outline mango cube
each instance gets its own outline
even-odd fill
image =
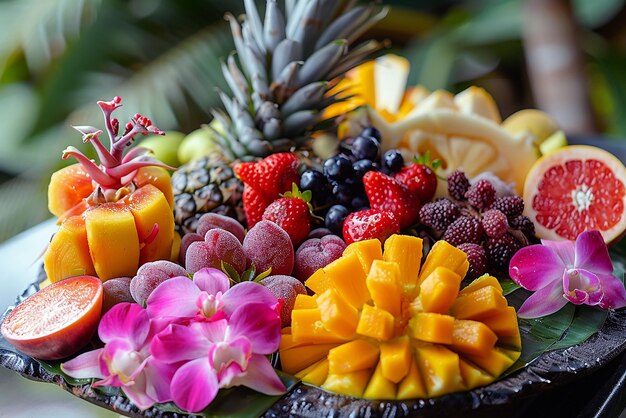
[[[494,377],[500,376],[507,369],[516,361],[509,356],[508,352],[497,347],[495,347],[485,355],[480,356],[470,355],[466,355],[466,358]]]
[[[413,357],[407,375],[399,384],[397,390],[397,399],[401,400],[406,399],[423,398],[427,397],[427,390],[416,362],[415,357]]]
[[[388,312],[382,309],[368,305],[364,305],[357,327],[357,334],[379,340],[383,341],[391,339],[393,337],[395,322],[394,317]]]
[[[456,351],[476,355],[487,355],[494,347],[497,340],[496,334],[484,324],[480,322],[468,320],[455,320],[453,330],[451,347]]]
[[[507,301],[499,290],[492,286],[487,286],[459,296],[450,310],[454,316],[459,319],[479,319],[491,317],[496,315],[507,307]]]
[[[383,376],[390,381],[394,383],[399,383],[408,373],[412,359],[412,350],[409,336],[405,335],[380,344],[380,364]]]
[[[466,254],[462,251],[445,241],[441,240],[434,244],[427,256],[420,273],[417,285],[420,285],[422,281],[432,273],[438,266],[444,266],[453,271],[463,278],[467,272],[469,265]]]
[[[396,395],[396,387],[395,383],[387,379],[384,374],[381,364],[379,363],[371,377],[362,397],[370,399],[394,399]]]
[[[419,340],[432,343],[448,344],[452,343],[453,339],[454,317],[436,313],[425,313],[416,313],[409,322],[412,337]]]
[[[492,286],[502,292],[502,288],[498,279],[494,277],[487,274],[484,274],[474,280],[459,292],[462,295],[466,294],[487,286]]]
[[[281,350],[280,355],[281,366],[283,371],[287,373],[294,374],[323,359],[327,357],[330,350],[338,345],[336,344],[315,344],[295,347],[285,350]]]
[[[300,378],[303,382],[318,386],[322,385],[327,378],[328,374],[329,363],[327,359],[323,359],[305,369],[300,376],[296,374],[296,377]]]
[[[394,234],[387,239],[384,244],[384,260],[398,263],[400,267],[399,283],[408,293],[412,293],[417,285],[423,250],[423,243],[421,238],[405,235]]]
[[[343,344],[332,349],[328,352],[329,370],[329,374],[343,374],[365,369],[372,369],[378,361],[380,351],[378,345],[374,344],[362,339],[358,339]]]
[[[317,297],[317,305],[319,308],[321,318],[324,328],[330,332],[347,339],[351,338],[355,335],[357,326],[359,319],[359,312],[351,305],[337,292],[332,287]]]
[[[440,345],[430,345],[417,348],[417,362],[427,388],[428,396],[433,397],[456,391],[463,390],[464,386],[461,375],[459,363],[459,355]]]
[[[366,284],[375,306],[382,309],[386,310],[394,316],[399,316],[401,309],[401,295],[399,283],[400,273],[399,263],[379,260],[374,260],[366,280]]]
[[[350,396],[361,397],[370,379],[372,372],[371,368],[354,372],[342,374],[329,374],[327,378],[321,387],[329,391]]]
[[[345,256],[341,257],[324,267],[324,271],[329,278],[332,285],[344,298],[356,308],[359,309],[371,299],[366,284],[366,273],[363,269],[356,252]]]
[[[421,283],[419,297],[422,308],[425,312],[447,313],[456,300],[458,294],[461,278],[457,273],[445,267],[440,266],[434,269],[432,273],[427,276]]]
[[[317,302],[317,295],[312,296],[304,294],[298,294],[295,300],[293,309],[310,309],[318,307]]]
[[[356,254],[362,266],[364,273],[369,271],[374,260],[379,260],[383,259],[381,242],[377,239],[370,239],[352,243],[346,247],[343,253],[344,256],[354,253]]]
[[[325,328],[321,319],[321,314],[319,309],[299,309],[292,311],[292,337],[294,342],[303,342],[326,343],[342,342],[346,340],[330,332]]]
[[[307,287],[317,294],[321,294],[332,286],[330,279],[325,272],[323,268],[320,268],[307,279],[304,283],[306,287]]]
[[[465,361],[460,358],[459,363],[462,378],[468,390],[474,389],[474,388],[489,384],[493,381],[493,377],[479,368],[472,365]]]

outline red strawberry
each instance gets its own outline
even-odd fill
[[[390,236],[400,232],[400,227],[396,218],[392,212],[375,209],[365,209],[351,214],[347,216],[343,224],[343,236],[346,244],[350,244],[354,242],[375,238],[383,242]]]
[[[262,219],[262,216],[266,208],[272,203],[272,199],[268,199],[263,195],[259,193],[254,189],[247,185],[244,185],[244,189],[242,198],[244,210],[249,230],[251,228]]]
[[[282,193],[291,190],[293,183],[299,184],[299,176],[297,171],[299,160],[293,153],[277,153],[269,156],[258,162],[248,162],[236,164],[234,168],[235,174],[246,184],[273,201]]]
[[[441,165],[439,160],[430,161],[430,156],[428,151],[422,156],[415,159],[413,163],[408,166],[402,168],[399,172],[394,175],[394,178],[404,184],[408,189],[417,194],[422,204],[429,202],[433,199],[437,188],[437,177],[435,173],[436,169]]]
[[[380,172],[371,171],[366,173],[363,179],[366,194],[372,209],[376,209],[393,212],[401,228],[403,229],[408,227],[414,223],[418,216],[420,207],[420,201],[416,193],[412,192],[403,184],[391,177]]]
[[[309,202],[311,198],[311,191],[300,192],[294,183],[292,187],[292,192],[287,192],[280,198],[271,203],[265,210],[261,219],[271,221],[275,223],[288,233],[293,243],[295,249],[307,237],[310,231],[311,213],[312,208]]]

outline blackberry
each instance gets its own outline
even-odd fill
[[[488,208],[492,205],[494,201],[496,196],[496,192],[494,187],[489,181],[485,180],[480,180],[469,188],[465,195],[467,199],[469,204],[479,210],[484,210]]]
[[[487,272],[488,262],[486,254],[484,250],[480,245],[471,243],[465,243],[459,245],[457,248],[465,252],[467,256],[469,264],[469,268],[465,278],[471,280],[473,280],[481,276]]]
[[[509,267],[509,263],[512,257],[523,245],[511,235],[507,233],[497,238],[489,238],[483,245],[488,261],[492,267],[502,272],[507,272]]]
[[[505,214],[508,219],[512,219],[522,214],[524,209],[524,203],[523,199],[519,196],[505,196],[503,197],[497,197],[493,203],[492,208],[500,211]]]
[[[353,143],[352,148],[352,153],[355,159],[360,160],[366,160],[373,161],[377,159],[380,151],[380,145],[379,141],[375,138],[371,136],[365,136],[361,135],[356,138]]]
[[[461,216],[451,223],[445,231],[441,239],[445,240],[454,246],[457,246],[464,243],[471,243],[480,244],[484,234],[484,230],[480,221],[474,217]]]
[[[505,214],[499,210],[495,209],[489,209],[483,213],[481,222],[485,231],[486,235],[492,238],[496,238],[502,236],[507,232],[508,228],[508,223],[507,218]]]
[[[433,228],[434,230],[443,231],[456,219],[457,219],[460,213],[460,208],[448,199],[444,198],[436,201],[425,204],[420,210],[419,217],[420,222],[426,226]]]
[[[465,193],[469,190],[470,186],[470,182],[462,171],[455,170],[448,176],[447,180],[448,188],[448,192],[451,197],[459,201],[465,200]]]
[[[385,152],[382,158],[382,167],[390,173],[394,173],[398,171],[403,167],[404,163],[404,159],[399,151],[395,149],[392,149]]]
[[[532,240],[535,235],[535,228],[534,224],[531,219],[525,216],[521,215],[510,220],[509,224],[512,228],[520,230],[529,240]]]

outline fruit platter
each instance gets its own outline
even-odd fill
[[[408,60],[382,51],[386,44],[374,40],[358,41],[367,29],[386,16],[386,7],[325,0],[286,2],[287,11],[276,1],[268,0],[264,12],[245,0],[246,17],[227,15],[236,49],[221,65],[230,92],[218,92],[224,108],[211,110],[212,121],[186,137],[179,147],[180,165],[160,153],[158,144],[169,138],[147,115],[134,114],[126,124],[117,119],[121,96],[96,102],[104,117],[104,127],[76,126],[77,140],[60,154],[71,163],[50,176],[47,205],[59,225],[43,253],[42,274],[1,317],[0,364],[29,378],[52,383],[92,403],[132,417],[229,416],[484,416],[519,409],[519,404],[598,372],[626,350],[626,264],[621,239],[626,231],[626,168],[621,160],[600,146],[572,144],[548,114],[528,108],[503,119],[490,93],[475,86],[458,93],[407,85]]]

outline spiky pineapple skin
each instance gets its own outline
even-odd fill
[[[245,217],[242,206],[243,183],[235,175],[230,162],[220,154],[214,153],[193,160],[177,169],[173,174],[171,179],[174,196],[174,215],[177,231],[181,234],[195,232],[198,219],[205,213],[217,213],[229,216],[245,225]]]

